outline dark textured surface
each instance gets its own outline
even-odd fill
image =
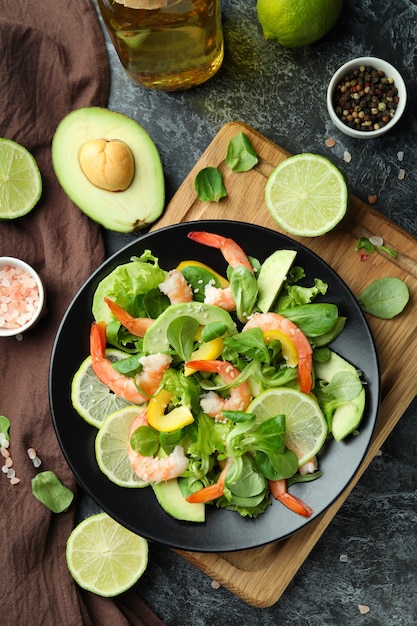
[[[327,156],[345,172],[352,192],[366,202],[368,195],[378,195],[376,209],[411,233],[417,235],[416,184],[417,126],[415,115],[416,107],[417,3],[411,0],[397,0],[395,5],[374,0],[345,0],[341,19],[330,34],[315,45],[299,50],[286,50],[264,39],[256,15],[256,1],[222,0],[226,50],[223,67],[215,77],[200,87],[184,93],[166,93],[147,90],[131,83],[125,75],[110,43],[108,47],[112,71],[112,86],[109,107],[133,117],[147,129],[159,149],[166,174],[168,201],[222,125],[232,120],[244,121],[292,153],[312,151]],[[209,578],[169,550],[153,545],[148,569],[136,590],[169,626],[228,626],[232,624],[318,626],[414,626],[417,622],[417,534],[417,494],[416,431],[417,405],[414,401],[360,481],[278,602],[272,607],[260,609],[249,606],[223,588],[213,589]],[[393,63],[403,75],[408,88],[408,106],[405,115],[392,133],[376,140],[358,141],[339,133],[328,119],[325,100],[327,84],[336,68],[351,58],[365,55],[379,56]],[[109,254],[140,235],[115,235],[105,235]],[[337,140],[334,149],[325,147],[325,139],[330,136]],[[352,154],[352,162],[346,163],[343,158],[345,149]],[[367,605],[370,611],[362,616],[357,605]],[[405,170],[405,180],[397,179],[400,168]],[[404,160],[400,163],[396,154],[404,151]],[[95,509],[88,501],[85,509]]]

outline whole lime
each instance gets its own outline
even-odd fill
[[[309,45],[317,41],[329,32],[340,16],[343,0],[257,0],[257,14],[266,39],[276,40],[282,47],[295,48]]]

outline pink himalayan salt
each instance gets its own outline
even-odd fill
[[[38,286],[34,278],[27,272],[23,269],[14,267],[10,265],[7,265],[0,269],[0,328],[12,329],[19,328],[28,323],[36,312],[39,306],[39,291]]]

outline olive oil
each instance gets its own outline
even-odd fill
[[[151,5],[155,6],[156,0],[98,0],[98,5],[108,32],[127,75],[135,82],[146,87],[169,91],[186,89],[204,82],[216,73],[223,61],[224,49],[220,7],[219,0],[160,0],[158,8],[142,8]],[[125,5],[133,4],[141,8],[132,8]]]

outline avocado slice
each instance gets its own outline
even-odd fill
[[[257,307],[264,313],[268,312],[278,295],[292,265],[296,256],[296,251],[283,249],[276,251],[265,260],[261,267],[258,278],[258,292]]]
[[[144,337],[143,346],[144,351],[149,354],[164,353],[169,352],[170,346],[167,336],[168,328],[171,322],[181,316],[193,317],[199,324],[204,326],[214,322],[220,322],[225,324],[229,335],[235,334],[237,330],[236,326],[229,313],[216,306],[201,303],[193,302],[176,304],[168,307],[155,321],[146,332]]]
[[[205,505],[201,503],[189,503],[184,497],[181,492],[177,479],[172,479],[167,481],[156,484],[152,484],[152,488],[160,505],[168,514],[177,519],[186,521],[197,522],[205,522]]]
[[[89,217],[109,230],[120,232],[131,232],[145,227],[155,221],[162,213],[165,201],[165,188],[163,168],[157,148],[148,134],[136,121],[122,114],[100,107],[85,107],[73,111],[61,120],[55,132],[52,143],[52,163],[59,182],[70,199]],[[93,184],[82,169],[79,158],[81,150],[86,143],[101,140],[107,142],[120,142],[126,145],[133,156],[134,166],[133,179],[124,191],[110,191]]]
[[[349,401],[337,408],[333,414],[331,431],[335,440],[340,441],[357,429],[363,417],[365,406],[365,391],[363,386],[361,391],[356,398]],[[327,382],[331,381],[334,375],[340,372],[350,372],[359,377],[356,368],[332,350],[329,361],[315,363],[314,369],[317,377]]]

